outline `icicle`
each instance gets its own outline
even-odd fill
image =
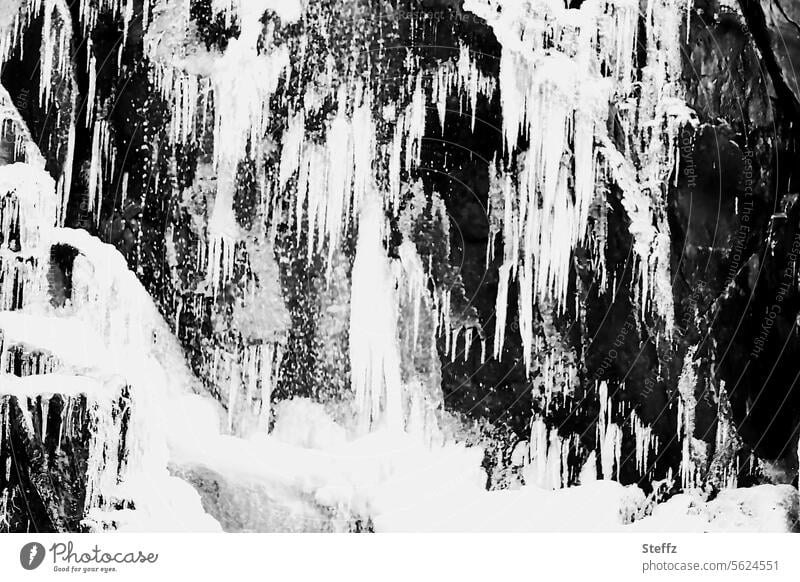
[[[384,219],[381,202],[376,193],[371,193],[364,201],[359,222],[358,239],[352,274],[352,290],[350,306],[349,346],[358,430],[365,431],[377,425],[395,429],[403,429],[401,393],[400,360],[397,330],[398,306],[395,286],[386,250],[383,245]]]
[[[450,60],[440,64],[433,76],[432,93],[432,100],[436,103],[436,107],[442,132],[444,132],[447,108],[447,102],[449,94],[455,92],[462,99],[467,100],[471,114],[471,128],[474,132],[478,97],[484,96],[490,99],[496,89],[496,79],[483,74],[472,57],[468,46],[462,43],[459,47],[458,59],[454,62]]]
[[[59,179],[57,186],[57,196],[60,202],[58,214],[58,226],[64,226],[71,189],[74,158],[76,139],[76,120],[71,118],[67,144],[67,150],[64,165],[64,169]]]
[[[125,0],[125,4],[123,22],[123,41],[120,46],[120,52],[123,48],[127,42],[131,20],[132,20],[133,16],[134,7],[133,0]]]
[[[45,160],[28,129],[26,124],[4,87],[0,86],[0,131],[6,136],[12,133],[15,143],[14,161],[23,162],[39,168],[44,168]]]
[[[608,394],[606,382],[601,382],[598,391],[598,396],[600,407],[597,423],[597,430],[598,448],[600,459],[602,479],[618,478],[621,467],[621,453],[622,431],[618,425],[612,422],[611,400]]]
[[[631,424],[633,428],[635,444],[636,469],[642,477],[648,473],[648,459],[650,450],[653,446],[653,437],[651,427],[644,425],[635,410],[631,410]]]
[[[678,429],[682,447],[681,470],[681,477],[683,488],[695,487],[696,466],[695,468],[693,443],[694,439],[695,415],[696,400],[695,393],[697,378],[695,369],[694,356],[697,347],[693,346],[689,349],[684,357],[684,366],[678,381]]]
[[[110,126],[106,120],[97,119],[94,124],[89,175],[88,194],[88,205],[89,211],[94,211],[96,223],[99,224],[103,189],[108,176],[113,175],[114,159],[113,145],[110,133]]]
[[[41,442],[45,442],[47,436],[47,432],[49,411],[49,405],[50,403],[49,398],[46,394],[40,397],[41,409]]]
[[[556,428],[548,429],[543,419],[535,416],[531,425],[531,437],[529,451],[530,458],[528,466],[523,470],[526,484],[548,489],[559,489],[569,484],[569,462],[570,440],[560,437]]]
[[[86,127],[90,126],[94,120],[94,116],[95,112],[97,95],[97,80],[96,59],[92,50],[92,44],[91,40],[87,40],[87,49],[89,56],[88,66],[89,82],[88,92],[86,100]]]

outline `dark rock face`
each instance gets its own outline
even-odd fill
[[[745,22],[724,22],[724,38],[751,37],[754,42],[737,56],[732,52],[726,61],[742,72],[731,84],[732,108],[721,110],[724,126],[716,130],[714,144],[707,137],[695,147],[695,167],[702,167],[702,156],[719,164],[719,175],[707,185],[719,191],[718,219],[715,224],[715,238],[723,243],[720,278],[725,281],[712,306],[710,324],[716,374],[723,380],[731,402],[733,419],[746,445],[763,458],[777,461],[788,479],[797,474],[796,443],[800,405],[797,388],[796,352],[797,348],[796,317],[798,313],[796,275],[797,248],[793,248],[800,229],[792,168],[797,162],[796,140],[797,112],[796,76],[790,61],[800,56],[796,51],[800,33],[790,18],[795,5],[788,12],[778,1],[742,3]],[[716,263],[711,256],[706,262]]]
[[[798,73],[797,57],[800,53],[800,8],[797,3],[789,0],[762,0],[758,2],[751,0],[742,0],[742,7],[751,28],[771,74],[775,77],[774,81],[791,94],[796,102],[800,102],[800,80]]]

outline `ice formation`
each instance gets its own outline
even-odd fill
[[[589,0],[577,8],[567,8],[558,0],[515,2],[470,0],[464,6],[487,20],[503,46],[499,87],[502,96],[504,141],[509,161],[494,171],[492,215],[505,245],[496,310],[495,355],[502,353],[508,282],[515,278],[519,284],[520,324],[527,366],[532,366],[534,321],[531,306],[535,301],[552,300],[564,310],[574,249],[587,237],[589,211],[604,182],[615,184],[622,190],[622,202],[630,218],[640,276],[637,292],[643,315],[653,309],[668,331],[672,326],[673,314],[669,256],[669,234],[665,210],[666,184],[676,166],[676,134],[681,124],[692,121],[688,109],[681,105],[679,30],[684,7],[680,1],[668,0],[647,3],[644,40],[637,37],[639,3],[628,0]],[[647,61],[642,67],[648,78],[641,83],[656,90],[636,91],[634,50],[637,40],[647,43]],[[634,146],[612,143],[607,134],[610,110],[616,114]]]
[[[85,405],[93,435],[89,448],[87,523],[92,527],[214,529],[221,526],[201,508],[201,495],[185,481],[193,471],[230,486],[266,490],[266,498],[304,509],[330,526],[346,528],[349,520],[371,518],[375,529],[547,529],[557,526],[620,528],[644,509],[641,490],[609,482],[620,477],[624,431],[633,435],[636,471],[647,478],[659,443],[635,410],[625,411],[599,382],[595,451],[582,450],[579,435],[565,435],[535,414],[523,462],[524,485],[517,491],[486,492],[480,449],[447,442],[439,423],[442,401],[439,379],[415,369],[415,353],[436,359],[439,336],[452,360],[468,351],[483,333],[453,317],[450,289],[438,288],[415,243],[407,209],[428,199],[444,240],[450,239],[443,202],[415,183],[431,107],[443,133],[453,95],[475,129],[479,100],[501,96],[503,150],[491,167],[489,262],[500,237],[503,243],[492,351],[496,358],[503,356],[511,284],[517,284],[524,363],[529,376],[536,366],[545,410],[558,393],[571,394],[578,371],[573,355],[554,350],[552,338],[538,332],[537,306],[560,315],[566,310],[576,248],[589,247],[602,278],[608,276],[603,249],[605,192],[616,189],[628,218],[637,262],[636,295],[641,320],[652,314],[668,334],[674,325],[665,190],[677,166],[677,131],[694,118],[681,99],[680,29],[686,6],[683,0],[651,0],[641,16],[636,0],[588,0],[571,9],[561,0],[466,0],[465,8],[487,20],[502,47],[499,77],[484,74],[466,45],[427,71],[409,49],[395,99],[383,108],[375,79],[327,60],[299,99],[285,92],[303,74],[306,37],[291,46],[279,27],[306,22],[306,3],[299,0],[212,0],[212,10],[241,31],[221,50],[198,43],[186,0],[144,1],[142,20],[152,83],[172,113],[168,122],[171,145],[213,144],[206,172],[217,181],[198,253],[209,295],[216,300],[232,280],[242,248],[253,262],[256,253],[233,212],[239,169],[254,165],[266,253],[272,253],[278,224],[285,223],[308,261],[322,257],[327,276],[349,236],[355,240],[349,303],[349,363],[354,427],[335,422],[323,406],[297,399],[271,410],[272,393],[281,369],[283,337],[250,337],[235,351],[213,347],[209,374],[226,399],[227,415],[221,415],[189,371],[177,340],[182,310],[203,311],[203,298],[179,303],[172,330],[120,253],[82,231],[62,228],[69,198],[76,119],[75,96],[54,93],[62,81],[75,82],[70,60],[72,18],[65,0],[21,0],[0,6],[0,65],[10,57],[33,18],[44,18],[39,102],[45,107],[64,98],[67,133],[64,166],[54,181],[10,97],[0,89],[0,122],[15,138],[14,164],[0,167],[0,329],[2,333],[0,404],[4,415],[15,398],[31,434],[48,435],[52,385],[66,400],[64,415]],[[98,61],[89,43],[89,96],[83,121],[92,132],[87,201],[96,221],[118,162],[108,113],[98,93]],[[683,448],[681,479],[686,489],[699,482],[693,458],[694,373],[691,352],[681,375],[678,430]],[[48,277],[52,247],[68,247],[75,252],[69,300],[55,307]],[[79,26],[92,30],[103,10],[121,17],[126,39],[133,19],[133,0],[81,1]],[[35,354],[19,379],[5,373],[16,348]],[[254,316],[238,305],[234,317],[240,332]],[[608,135],[612,123],[620,125],[624,140]],[[644,46],[644,62],[634,62],[637,43]],[[578,476],[572,457],[587,459]],[[391,227],[399,229],[400,241],[390,242]],[[130,414],[123,439],[122,408]],[[65,416],[58,430],[75,426]],[[246,290],[257,303],[256,284]],[[575,513],[591,506],[596,516]],[[721,447],[728,431],[718,430]]]
[[[368,429],[374,425],[382,425],[388,428],[403,429],[403,418],[400,367],[397,327],[398,305],[397,291],[392,279],[391,267],[384,246],[382,206],[379,198],[371,194],[363,205],[355,260],[353,265],[350,328],[350,354],[357,415],[361,429]]]
[[[9,310],[19,308],[34,301],[47,285],[44,266],[49,259],[46,246],[47,229],[56,222],[56,206],[53,196],[54,183],[51,177],[41,167],[20,162],[0,167],[0,236],[3,242],[0,248],[0,310]]]
[[[560,489],[569,485],[569,463],[568,458],[571,444],[569,439],[563,439],[555,428],[549,429],[543,419],[535,419],[531,426],[530,454],[524,475],[526,484],[549,489]]]

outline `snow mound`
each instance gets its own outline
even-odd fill
[[[789,532],[798,530],[798,490],[788,485],[762,485],[753,487],[723,490],[716,498],[710,501],[705,501],[698,494],[688,493],[679,494],[654,508],[651,516],[633,524],[630,528],[638,531],[657,532]]]

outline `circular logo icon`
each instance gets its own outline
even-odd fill
[[[23,568],[27,570],[33,570],[41,565],[45,557],[46,552],[44,546],[37,542],[30,542],[23,546],[20,552],[20,562]]]

